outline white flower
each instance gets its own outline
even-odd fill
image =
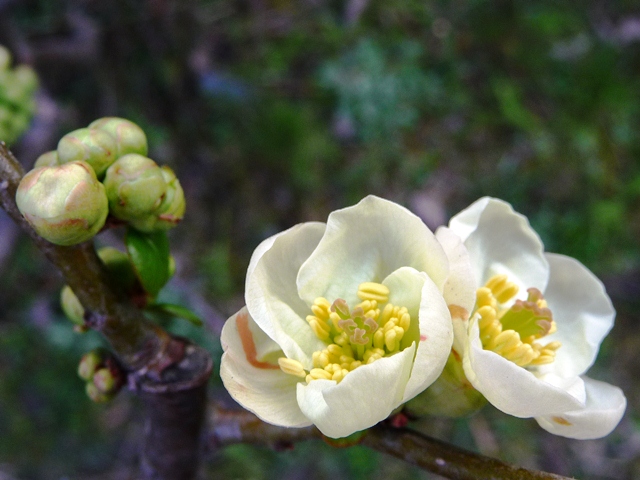
[[[440,242],[418,217],[393,202],[370,196],[356,205],[331,213],[326,224],[314,222],[300,224],[262,242],[254,252],[248,269],[246,287],[246,306],[226,322],[221,337],[224,352],[221,365],[221,378],[233,398],[266,422],[287,427],[300,427],[315,424],[327,437],[340,438],[370,427],[389,416],[395,409],[430,385],[440,374],[449,354],[453,338],[451,317],[473,308],[474,294],[472,281],[454,282],[459,276],[468,279],[471,271],[464,248],[458,238],[445,232]]]
[[[514,212],[509,204],[493,198],[482,198],[452,218],[448,228],[461,238],[470,256],[476,284],[485,287],[478,289],[475,309],[467,329],[456,329],[456,348],[461,349],[465,374],[472,385],[496,407],[506,413],[523,418],[534,417],[541,427],[554,434],[581,439],[599,438],[610,433],[620,420],[626,407],[626,398],[620,388],[582,376],[594,362],[601,342],[613,326],[615,312],[602,284],[587,268],[573,258],[544,252],[541,241],[524,216]]]

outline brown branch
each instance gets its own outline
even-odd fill
[[[112,286],[104,268],[90,242],[68,247],[54,245],[40,237],[23,218],[15,204],[15,194],[23,172],[22,167],[5,145],[0,142],[0,205],[19,226],[30,236],[37,246],[60,271],[84,307],[87,325],[98,331],[109,341],[121,363],[128,372],[129,386],[140,394],[146,407],[145,438],[142,463],[145,477],[153,479],[192,479],[198,466],[200,428],[205,409],[206,383],[212,368],[212,360],[207,352],[183,339],[175,338],[145,318],[142,313],[129,299],[124,297]]]
[[[395,457],[417,466],[426,471],[438,474],[453,480],[505,480],[509,479],[530,480],[569,480],[559,475],[517,467],[493,458],[470,452],[406,428],[396,428],[382,423],[370,429],[361,440],[361,444],[375,450]],[[250,412],[235,410],[226,410],[219,407],[212,406],[210,410],[206,440],[208,447],[213,450],[220,447],[238,443],[247,443],[264,445],[273,447],[288,446],[300,441],[322,438],[322,434],[314,427],[298,428],[286,428],[274,426],[263,422]]]

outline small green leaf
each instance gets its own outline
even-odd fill
[[[158,311],[176,317],[182,318],[187,320],[193,324],[197,326],[203,326],[203,321],[197,314],[190,310],[185,307],[179,305],[167,303],[153,303],[148,306],[147,309],[153,311]]]
[[[168,240],[165,232],[143,233],[129,227],[126,234],[125,241],[128,255],[135,268],[138,277],[145,291],[155,298],[160,290],[169,279],[169,257],[170,257]]]

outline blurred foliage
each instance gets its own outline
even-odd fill
[[[469,421],[423,420],[420,426],[434,435],[523,465],[591,479],[630,478],[639,474],[637,353],[640,337],[635,320],[640,289],[640,75],[640,20],[635,3],[627,0],[571,2],[443,1],[211,0],[176,1],[29,0],[0,3],[0,42],[8,46],[21,63],[30,62],[41,79],[42,91],[57,107],[54,120],[40,109],[33,129],[14,150],[27,166],[62,135],[103,115],[124,115],[142,126],[149,138],[151,157],[172,166],[186,191],[188,208],[184,223],[169,235],[179,269],[160,300],[186,305],[205,299],[226,317],[242,305],[244,278],[251,253],[263,238],[303,221],[325,220],[328,213],[372,193],[404,203],[434,226],[482,195],[502,197],[528,216],[549,250],[575,256],[606,280],[620,314],[611,338],[606,341],[595,373],[625,389],[630,402],[629,418],[608,439],[579,443],[545,434],[534,422],[509,418],[489,408]],[[121,454],[137,432],[104,426],[114,407],[91,406],[73,372],[80,355],[88,348],[83,337],[71,339],[71,327],[60,323],[56,298],[61,284],[53,269],[0,217],[4,249],[0,249],[0,467],[23,478],[126,478],[136,458]],[[208,473],[226,478],[406,478],[417,473],[403,464],[361,449],[334,450],[316,441],[282,452],[244,446],[224,449],[207,466]],[[158,321],[207,345],[216,357],[221,353],[218,341],[184,321]],[[135,405],[122,394],[118,400],[127,419],[135,419]],[[216,329],[221,322],[193,306]],[[224,397],[214,377],[211,391]],[[116,235],[106,234],[106,242],[117,243]]]

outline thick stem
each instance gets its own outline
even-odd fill
[[[145,478],[156,480],[167,480],[193,478],[197,471],[201,447],[201,433],[206,407],[206,382],[212,367],[211,358],[205,351],[192,345],[188,345],[184,361],[164,371],[165,382],[142,382],[140,396],[147,411],[144,429],[144,445],[142,461],[142,467]],[[202,371],[200,379],[195,379],[190,375],[194,371]]]
[[[517,467],[495,459],[467,451],[406,428],[396,428],[382,423],[370,429],[362,439],[361,444],[378,451],[395,457],[417,466],[422,469],[455,480],[508,480],[512,479],[527,480],[569,480],[564,476]],[[283,428],[264,423],[254,415],[245,411],[227,410],[212,406],[210,410],[206,440],[208,446],[212,449],[237,443],[250,443],[270,446],[289,445],[299,441],[322,438],[322,434],[314,427],[299,428]]]
[[[190,344],[185,340],[173,337],[161,328],[146,319],[130,300],[119,295],[112,286],[103,266],[90,242],[70,247],[57,246],[48,242],[38,235],[23,218],[15,203],[15,194],[23,173],[21,166],[4,144],[0,142],[0,205],[31,238],[52,263],[57,266],[85,309],[85,318],[88,326],[98,331],[109,341],[123,366],[127,370],[130,387],[138,392],[145,405],[145,440],[142,463],[145,478],[166,480],[173,479],[189,479],[194,477],[198,466],[200,433],[206,405],[206,383],[212,368],[211,358],[204,349]]]

